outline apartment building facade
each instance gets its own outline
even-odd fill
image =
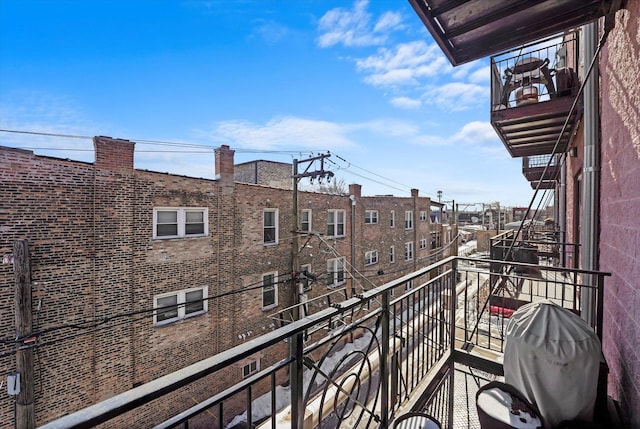
[[[298,302],[327,306],[326,293],[346,297],[405,274],[449,254],[451,234],[430,219],[442,206],[413,190],[411,197],[362,197],[360,185],[350,185],[348,196],[306,192],[298,193],[298,220],[293,222],[292,189],[234,181],[234,152],[226,145],[215,150],[215,181],[134,169],[134,142],[106,137],[94,137],[95,164],[35,155],[32,151],[0,147],[2,198],[0,251],[6,263],[0,264],[0,277],[4,285],[16,284],[11,251],[16,241],[27,240],[30,254],[33,334],[15,339],[14,286],[1,290],[0,328],[4,334],[2,364],[8,373],[16,370],[16,353],[33,352],[33,367],[35,420],[38,425],[150,381],[228,349],[278,327],[286,310]],[[250,356],[222,375],[206,377],[183,390],[115,419],[111,426],[148,426],[163,420],[287,356],[288,346],[284,343],[269,356]],[[0,426],[12,425],[14,398],[5,394],[0,402]],[[305,280],[293,274],[294,234],[298,234],[296,253],[300,270],[312,274]],[[295,286],[294,277],[306,281],[304,291]],[[241,405],[226,411],[226,416],[243,410]]]

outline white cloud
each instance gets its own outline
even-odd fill
[[[495,131],[489,122],[474,121],[464,125],[461,130],[452,136],[452,141],[474,144],[490,141],[495,141],[498,137]]]
[[[380,48],[376,54],[356,61],[356,66],[359,71],[369,74],[364,78],[365,82],[377,86],[418,85],[422,78],[437,76],[447,64],[445,59],[435,45],[429,45],[421,40],[397,45],[394,49]]]
[[[15,91],[4,94],[3,101],[0,105],[0,128],[15,131],[25,131],[29,133],[2,132],[2,145],[14,147],[19,147],[31,150],[38,154],[91,162],[94,158],[92,136],[102,134],[100,130],[105,129],[87,118],[84,112],[73,99],[46,92],[36,91]],[[64,137],[66,136],[83,136],[87,138]],[[57,134],[62,136],[56,136],[51,134]]]
[[[488,152],[492,152],[495,147],[494,143],[499,141],[497,134],[489,122],[473,121],[462,126],[459,131],[448,136],[442,136],[426,134],[421,134],[418,130],[408,141],[411,143],[422,146],[444,145],[463,144],[469,145],[472,144],[478,146],[477,150],[490,149]],[[503,148],[501,152],[505,152]]]
[[[489,81],[490,77],[490,66],[485,66],[474,71],[469,75],[468,80],[473,83],[484,84]]]
[[[424,93],[424,103],[433,104],[447,111],[463,111],[479,105],[483,102],[488,100],[489,92],[489,87],[475,84],[458,82],[453,82],[434,87],[432,87]]]
[[[391,31],[403,28],[401,14],[389,11],[384,13],[378,20],[375,25],[373,31],[376,32],[383,32],[388,30]]]
[[[372,15],[367,11],[369,0],[357,0],[354,4],[352,9],[334,8],[323,15],[319,22],[318,29],[320,33],[317,42],[320,47],[325,48],[341,44],[347,47],[359,47],[380,45],[387,40],[388,32],[402,27],[401,18],[399,14],[391,12],[386,12],[372,25]]]
[[[409,110],[413,109],[417,109],[422,106],[422,102],[418,99],[411,98],[407,97],[396,97],[391,100],[391,104],[401,109]]]
[[[265,21],[256,26],[253,32],[256,36],[264,40],[267,44],[272,45],[278,42],[288,36],[290,32],[289,28],[278,23],[270,21]]]
[[[228,121],[216,123],[209,135],[214,141],[245,148],[266,149],[274,149],[286,147],[293,148],[325,149],[350,147],[356,144],[347,136],[348,128],[343,125],[326,121],[306,119],[288,116],[273,119],[264,124],[258,124],[247,121]]]

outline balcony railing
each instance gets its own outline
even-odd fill
[[[559,179],[560,168],[559,163],[559,155],[552,155],[525,156],[523,159],[522,170],[525,177],[531,184],[532,188],[535,189],[540,182],[540,189],[553,189]]]
[[[582,111],[580,100],[576,99],[580,84],[578,78],[578,41],[576,33],[569,33],[564,36],[548,39],[495,56],[491,58],[491,123],[512,156],[517,157],[551,154],[564,152]]]
[[[247,357],[276,353],[286,341],[289,351],[279,361],[220,391],[212,391],[210,398],[195,405],[177,410],[175,416],[157,424],[156,428],[191,427],[226,427],[242,421],[247,427],[272,428],[351,427],[389,427],[398,416],[411,410],[426,410],[437,416],[445,427],[478,427],[471,424],[473,416],[457,417],[456,404],[464,404],[470,400],[464,386],[465,374],[478,379],[490,379],[502,374],[501,355],[504,348],[507,309],[514,309],[527,302],[548,299],[579,314],[581,310],[580,295],[592,290],[598,316],[592,326],[601,338],[602,332],[602,299],[605,273],[583,271],[551,266],[461,257],[451,257],[375,289],[359,291],[356,296],[258,337],[244,344],[44,425],[43,428],[89,427],[111,420],[114,426],[123,426],[137,414],[188,390],[190,384],[224,377],[225,371],[236,367]],[[413,288],[395,297],[392,292],[412,280]],[[587,285],[582,278],[594,280]]]

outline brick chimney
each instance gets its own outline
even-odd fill
[[[357,199],[361,198],[361,191],[362,185],[358,184],[350,184],[349,187],[349,194]]]
[[[95,166],[101,168],[111,170],[134,170],[134,151],[135,143],[128,140],[120,139],[116,139],[106,136],[97,136],[93,138],[95,154]]]
[[[233,183],[234,173],[234,155],[235,151],[230,149],[229,145],[221,145],[219,148],[215,149],[215,178],[219,180],[229,180]]]

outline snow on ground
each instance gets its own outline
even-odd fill
[[[371,340],[372,335],[370,331],[366,331],[364,335],[356,339],[351,343],[347,343],[344,347],[327,357],[322,363],[320,367],[322,373],[327,374],[331,372],[343,357],[352,352],[366,350]],[[270,391],[252,401],[252,419],[255,423],[271,414],[271,391]],[[276,386],[276,410],[280,411],[289,406],[291,401],[291,393],[290,386]],[[305,368],[303,376],[303,391],[306,392],[308,388],[315,369],[311,369]],[[225,428],[230,428],[240,423],[246,422],[247,418],[246,411],[236,416]],[[324,383],[324,377],[318,374],[315,384],[318,385]]]

